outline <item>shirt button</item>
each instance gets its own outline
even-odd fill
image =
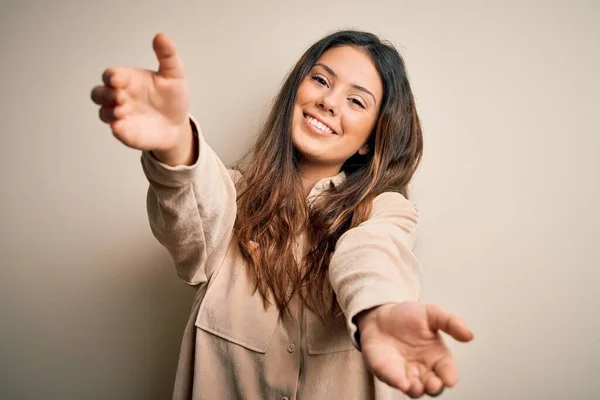
[[[282,397],[281,400],[289,400],[289,398],[287,397]]]
[[[287,346],[287,349],[289,353],[293,353],[295,349],[295,344],[292,343]],[[281,400],[285,400],[288,398],[284,398]]]

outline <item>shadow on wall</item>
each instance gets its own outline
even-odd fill
[[[104,348],[107,352],[105,363],[95,366],[93,370],[102,370],[106,375],[106,386],[102,398],[127,398],[162,399],[171,398],[182,335],[189,316],[195,290],[184,284],[177,276],[172,260],[166,251],[157,245],[152,237],[153,246],[136,246],[136,248],[152,248],[151,252],[132,251],[129,267],[121,257],[122,268],[135,269],[135,277],[129,276],[119,280],[119,289],[105,296],[102,319],[105,323],[104,327],[99,327],[102,331]],[[112,366],[116,366],[115,371],[129,370],[128,376],[118,376],[113,374]],[[89,383],[93,386],[104,385],[100,380]],[[92,353],[96,355],[102,352],[96,350]]]
[[[1,398],[20,399],[142,399],[155,400],[171,398],[181,339],[191,308],[195,290],[184,284],[177,276],[170,256],[147,231],[127,240],[114,237],[102,244],[73,250],[67,255],[68,262],[61,262],[60,268],[70,272],[64,276],[47,278],[40,290],[31,290],[26,303],[14,307],[20,311],[6,333],[7,354],[3,356],[2,364],[11,367],[2,372]],[[48,271],[56,268],[46,263]]]

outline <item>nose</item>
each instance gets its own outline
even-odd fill
[[[318,99],[317,104],[320,109],[327,113],[333,116],[337,115],[338,111],[338,102],[334,97],[333,93],[329,92],[329,93],[324,94]]]

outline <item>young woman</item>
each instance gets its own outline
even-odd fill
[[[457,383],[457,367],[439,332],[443,330],[459,341],[468,342],[474,336],[462,321],[436,305],[419,303],[418,261],[412,252],[418,221],[418,209],[408,198],[407,188],[422,156],[422,133],[404,63],[397,51],[370,33],[343,30],[329,35],[311,46],[299,60],[281,88],[254,148],[236,170],[227,170],[203,138],[196,121],[188,115],[189,91],[184,68],[172,42],[162,33],[154,38],[153,46],[159,62],[158,72],[135,68],[108,68],[103,75],[104,85],[92,89],[92,100],[101,106],[100,117],[123,144],[142,151],[142,166],[150,184],[146,204],[152,232],[172,255],[179,277],[198,289],[183,339],[174,392],[175,399],[388,399],[438,394]]]

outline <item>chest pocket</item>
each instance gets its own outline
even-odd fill
[[[356,350],[350,338],[350,334],[347,328],[345,315],[338,309],[335,317],[331,317],[324,322],[315,314],[305,307],[305,318],[307,341],[307,350],[308,354],[313,355],[326,354],[338,352]]]
[[[264,310],[262,298],[258,292],[253,293],[253,287],[247,273],[247,267],[240,257],[235,244],[230,244],[228,251],[223,264],[215,273],[209,282],[205,296],[201,303],[195,322],[196,327],[230,342],[259,353],[266,353],[279,321],[279,314],[274,306]],[[316,355],[355,350],[348,331],[344,314],[340,311],[324,322],[308,308],[304,307],[304,321],[307,349],[308,355]]]
[[[195,324],[198,328],[253,351],[265,354],[278,323],[279,314],[275,307],[270,307],[265,312],[262,299],[258,292],[253,293],[253,288],[247,273],[246,266],[240,257],[237,249],[232,242],[225,258],[224,263],[211,279],[208,286],[206,294],[199,309]]]

